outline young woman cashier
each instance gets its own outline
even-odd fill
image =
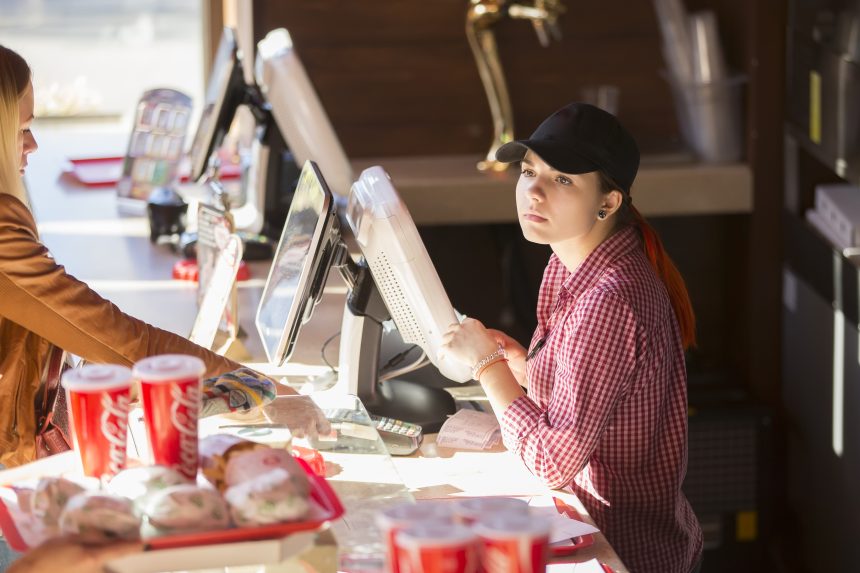
[[[684,349],[694,343],[694,318],[684,282],[655,233],[634,207],[630,192],[640,162],[636,142],[614,116],[594,106],[572,102],[547,118],[528,139],[508,143],[498,150],[497,159],[522,165],[515,193],[519,220],[525,239],[550,246],[553,252],[545,269],[537,306],[537,329],[527,350],[503,333],[490,330],[472,318],[451,327],[445,338],[448,350],[474,367],[474,377],[482,384],[500,421],[505,445],[551,488],[566,488],[577,495],[630,570],[635,573],[689,573],[700,568],[702,537],[700,526],[681,489],[687,462],[687,405]]]

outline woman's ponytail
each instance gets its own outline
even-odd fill
[[[646,255],[657,274],[663,282],[666,288],[678,322],[684,350],[695,345],[695,318],[688,292],[682,276],[666,252],[658,235],[634,206],[629,204],[634,226],[639,229],[643,240]]]

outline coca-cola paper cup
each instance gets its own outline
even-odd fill
[[[395,537],[399,570],[402,573],[479,573],[478,536],[465,525],[440,523],[436,522],[412,526],[397,533]]]
[[[529,510],[527,502],[523,499],[506,497],[494,497],[482,497],[466,498],[455,502],[454,511],[455,519],[463,524],[470,525],[474,523],[479,519],[488,515],[501,512],[508,513],[528,514]]]
[[[79,455],[84,475],[100,478],[109,478],[125,468],[126,463],[128,416],[130,401],[130,388],[133,380],[131,369],[116,365],[89,365],[68,371],[62,376],[62,384],[66,391],[74,446]]]
[[[198,467],[198,421],[201,404],[201,377],[205,370],[205,364],[199,358],[185,355],[159,355],[136,362],[133,368],[134,377],[140,381],[141,399],[148,439],[153,463],[173,468],[192,480],[196,478]]]
[[[548,555],[551,526],[550,521],[542,517],[518,512],[501,512],[484,516],[475,524],[474,529],[481,540],[481,562],[484,573],[545,573]]]
[[[453,515],[449,504],[440,502],[427,501],[418,503],[405,503],[386,508],[376,514],[376,520],[387,546],[386,568],[389,573],[400,573],[395,537],[398,532],[411,526],[430,523],[440,523],[449,524],[453,523]]]

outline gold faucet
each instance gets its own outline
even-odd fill
[[[515,19],[526,19],[531,21],[541,45],[546,48],[552,40],[560,41],[561,34],[558,24],[558,16],[565,10],[561,0],[533,0],[532,5],[511,3],[507,0],[469,0],[466,21],[466,34],[488,99],[494,127],[494,138],[486,159],[478,163],[478,169],[482,171],[504,171],[509,165],[495,160],[495,154],[498,148],[513,139],[513,114],[509,94],[499,56],[492,26],[505,16]]]

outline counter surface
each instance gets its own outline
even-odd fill
[[[536,496],[553,496],[559,498],[580,513],[584,521],[595,524],[576,495],[554,490],[550,490],[528,471],[520,460],[500,446],[484,451],[463,451],[437,446],[435,433],[425,437],[419,451],[407,457],[392,457],[393,464],[416,500],[455,497],[502,496],[531,497]],[[628,571],[602,533],[596,533],[593,545],[585,547],[562,561],[582,562],[594,558],[610,566],[615,573],[624,573]]]
[[[65,158],[72,154],[78,157],[113,155],[124,148],[126,135],[107,129],[81,135],[69,130],[40,129],[35,132],[41,146],[39,152],[32,156],[26,179],[43,240],[59,263],[125,311],[158,326],[185,336],[190,331],[196,311],[196,285],[171,280],[171,268],[178,257],[166,247],[150,245],[146,217],[118,215],[113,189],[86,189],[61,174]],[[435,447],[434,436],[428,436],[419,455],[393,460],[400,477],[382,497],[401,496],[404,482],[416,498],[467,495],[559,495],[587,519],[587,514],[575,496],[549,491],[525,469],[521,462],[503,450],[487,452],[460,452]],[[312,376],[326,370],[319,352],[324,341],[339,331],[346,291],[336,273],[331,273],[326,292],[311,321],[304,326],[295,355],[294,376]],[[258,264],[252,269],[254,280],[240,286],[240,323],[248,335],[245,344],[252,360],[262,360],[262,351],[252,322],[263,283],[268,271],[267,264]],[[627,571],[604,537],[597,535],[593,546],[576,555],[577,560],[597,557],[619,573]],[[345,482],[359,488],[349,493],[339,485],[339,495],[355,496],[346,504],[361,502],[359,480],[351,478]],[[336,358],[336,344],[331,344],[328,357]],[[366,483],[375,483],[372,467]]]

